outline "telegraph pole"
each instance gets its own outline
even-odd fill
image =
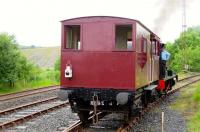
[[[186,21],[186,0],[182,0],[183,4],[182,2],[182,33],[184,33],[185,32],[187,28]]]
[[[186,37],[185,34],[187,29],[186,18],[186,0],[182,0],[182,47],[183,53],[182,58],[183,56],[184,67],[185,71],[187,71],[189,67],[187,63],[187,56],[185,52],[187,47],[186,41]]]

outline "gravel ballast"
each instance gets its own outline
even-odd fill
[[[146,114],[145,115],[136,126],[135,126],[133,131],[140,132],[161,132],[162,130],[162,112],[164,112],[164,124],[163,124],[165,132],[185,132],[186,130],[186,124],[185,120],[183,116],[180,112],[173,110],[170,107],[171,103],[174,102],[179,94],[179,92],[176,92],[176,93],[168,97],[167,98],[167,99]]]
[[[153,108],[147,113],[146,113],[138,123],[139,124],[135,125],[133,129],[129,131],[138,132],[161,132],[162,130],[162,112],[164,112],[164,125],[163,123],[164,128],[164,132],[185,132],[186,130],[186,125],[185,120],[182,114],[181,113],[170,108],[171,103],[173,103],[179,95],[179,92],[177,92],[172,95],[168,97],[162,102]],[[101,132],[103,131],[112,132],[116,131],[117,128],[119,128],[121,118],[122,119],[124,118],[117,116],[115,115],[117,114],[111,114],[102,119],[103,120],[99,122],[98,126],[102,127],[100,128],[94,129],[90,128],[86,130],[93,132],[94,131]],[[120,120],[118,121],[111,121],[113,120]],[[110,117],[110,121],[109,121],[108,117]],[[105,128],[109,128],[107,129],[105,131]]]
[[[13,128],[12,128],[7,131],[18,132],[56,132],[61,131],[66,127],[73,123],[74,122],[78,120],[78,116],[75,114],[71,112],[70,107],[65,107],[54,111],[50,113],[48,113],[42,116],[40,116],[23,124]]]
[[[131,131],[138,132],[160,132],[161,130],[161,113],[164,112],[164,131],[167,132],[184,132],[186,131],[186,127],[185,120],[182,114],[177,111],[171,109],[170,106],[171,103],[174,102],[179,94],[179,92],[176,92],[176,93],[170,96],[157,106],[144,115],[144,116],[134,128],[135,129]],[[61,131],[66,127],[78,120],[78,116],[76,114],[72,113],[70,107],[68,106],[43,115],[36,118],[16,127],[9,129],[8,130],[8,131],[19,132],[54,132]],[[118,120],[117,122],[118,119],[120,123],[121,118],[112,118],[116,116],[115,114],[110,116],[112,117],[111,121],[106,121],[110,119],[106,118],[102,119],[102,125],[100,122],[100,126],[108,128],[117,128]],[[31,97],[36,99],[41,98],[42,98],[46,95],[43,94],[37,98],[35,97]],[[105,131],[114,131],[109,129]],[[48,92],[48,96],[49,98],[49,94]]]
[[[51,91],[50,91],[42,93],[31,95],[27,96],[14,99],[12,99],[5,101],[1,101],[0,104],[0,110],[3,110],[14,107],[24,104],[40,100],[49,98],[57,96],[57,91],[55,90]]]

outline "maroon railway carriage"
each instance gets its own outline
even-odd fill
[[[118,17],[98,16],[94,16],[92,17],[81,17],[62,21],[62,37],[61,60],[61,90],[59,94],[61,99],[69,99],[72,110],[78,113],[82,121],[88,117],[90,111],[94,109],[93,103],[96,102],[95,108],[97,111],[112,112],[126,112],[130,115],[135,109],[145,105],[154,97],[155,91],[161,93],[167,89],[172,87],[175,83],[174,81],[175,75],[172,74],[163,79],[159,78],[160,38],[152,32],[140,22],[136,20]]]

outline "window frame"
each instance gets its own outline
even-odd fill
[[[143,35],[141,38],[141,51],[139,52],[143,53],[147,53],[147,49],[148,43],[147,37],[146,39]],[[145,48],[145,52],[144,50]],[[145,42],[147,43],[144,43]],[[145,44],[145,45],[144,46],[144,44]]]
[[[160,41],[157,41],[157,55],[160,56],[161,49],[160,48]]]
[[[157,55],[157,41],[154,41],[154,39],[151,43],[151,52],[153,55]]]
[[[114,42],[113,47],[113,51],[119,52],[117,51],[124,52],[134,51],[134,44],[135,40],[134,42],[135,36],[134,38],[135,33],[134,30],[135,28],[134,23],[117,23],[113,24],[113,44]],[[132,39],[132,46],[129,50],[128,48],[124,49],[120,49],[116,47],[116,27],[118,26],[131,26],[132,30],[131,34],[133,35],[131,35]]]
[[[68,24],[64,25],[63,29],[64,27],[64,37],[63,35],[64,39],[64,49],[63,47],[64,50],[73,51],[82,51],[83,49],[82,33],[82,25],[80,24]],[[74,26],[79,26],[80,28],[80,49],[76,48],[70,48],[66,47],[68,46],[68,36],[67,32],[68,34],[68,29],[67,28],[71,26],[71,27]]]

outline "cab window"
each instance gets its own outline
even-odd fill
[[[65,27],[66,39],[65,37],[66,48],[69,49],[75,49],[80,50],[81,43],[80,40],[80,26],[78,25],[68,25]]]
[[[157,47],[157,42],[156,41],[152,41],[152,54],[154,54],[154,56],[157,52],[157,49],[156,51]]]
[[[143,53],[147,53],[147,39],[143,37],[141,39],[141,52]]]
[[[132,41],[132,25],[116,25],[115,30],[115,48],[117,49],[128,50],[132,49],[133,46]]]

